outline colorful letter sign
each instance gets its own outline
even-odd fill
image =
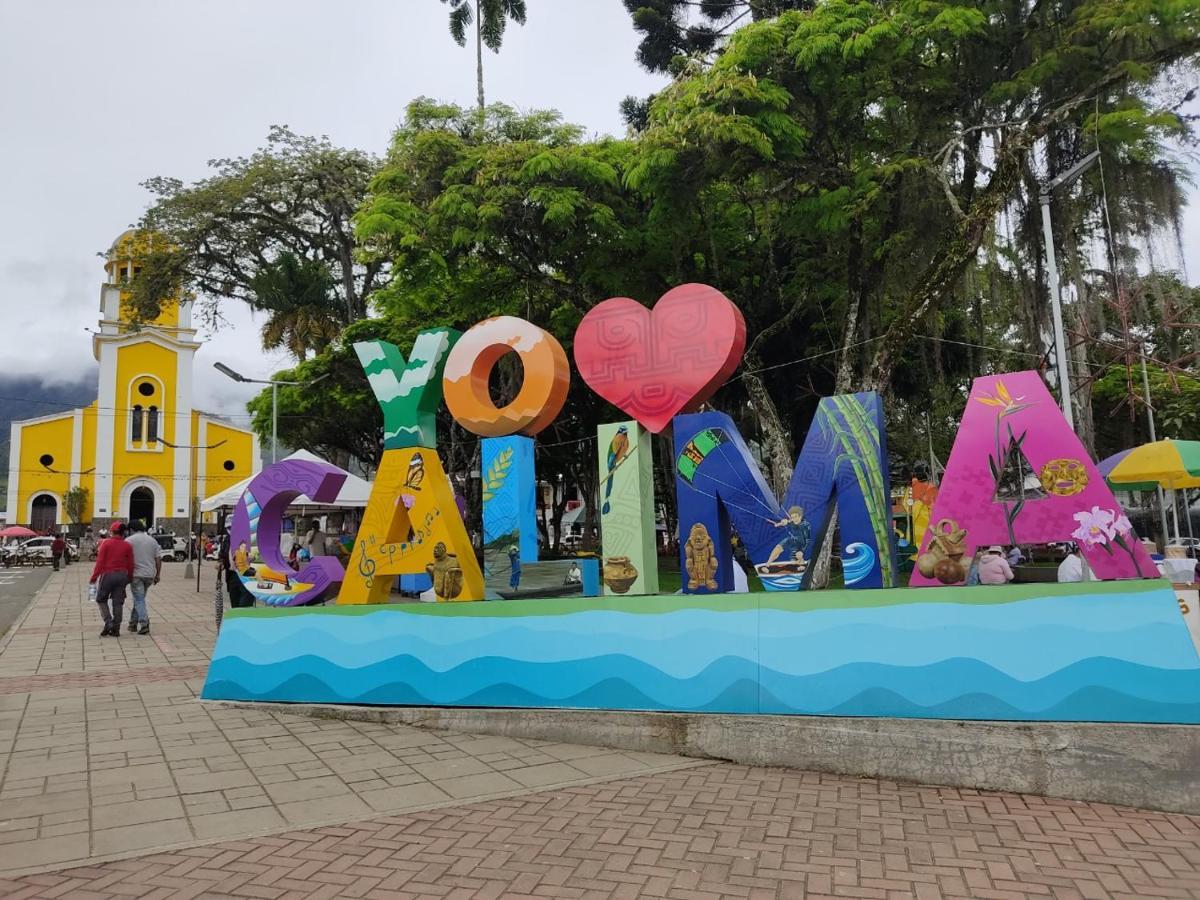
[[[386,445],[370,498],[352,552],[352,563],[338,600],[343,604],[385,603],[395,576],[429,576],[438,600],[478,600],[484,598],[483,579],[450,484],[436,450],[435,410],[444,360],[457,332],[444,329],[419,334],[408,364],[396,347],[381,341],[354,345],[384,412]]]
[[[673,424],[681,553],[685,592],[730,592],[733,588],[730,525],[734,527],[763,586],[772,591],[799,590],[811,581],[811,562],[832,516],[828,503],[836,491],[843,548],[842,563],[847,587],[861,588],[895,585],[895,558],[892,546],[888,469],[878,394],[867,393],[823,398],[796,466],[782,506],[776,499],[731,419],[716,412],[677,416]]]
[[[676,414],[695,410],[716,392],[738,366],[745,348],[746,328],[741,312],[720,291],[702,284],[682,284],[662,296],[652,310],[629,298],[612,298],[597,305],[585,315],[574,336],[574,358],[582,379],[598,394],[657,434],[664,430]]]
[[[335,557],[315,556],[298,572],[293,572],[281,552],[282,517],[290,503],[303,494],[315,503],[335,502],[348,473],[325,462],[286,459],[275,463],[262,470],[250,483],[236,506],[230,531],[232,552],[245,545],[249,558],[261,558],[263,564],[238,574],[246,588],[258,600],[272,606],[296,606],[320,600],[343,580],[344,569]]]
[[[462,335],[453,329],[442,328],[423,331],[416,336],[410,360],[406,362],[401,352],[391,343],[380,340],[354,343],[354,348],[384,415],[384,446],[386,450],[418,446],[436,448],[436,414],[442,399],[441,373],[450,349]]]
[[[537,563],[538,557],[536,510],[536,480],[534,462],[534,443],[532,439],[519,436],[500,437],[481,440],[482,480],[482,514],[484,538],[484,565],[487,576],[498,587],[507,587],[514,591],[520,587],[521,563]]]
[[[386,603],[393,579],[399,575],[430,574],[438,601],[482,600],[484,596],[483,579],[450,485],[436,451],[423,448],[385,451],[352,553],[349,571],[339,597],[340,604]]]
[[[598,426],[599,465],[599,495],[603,561],[601,576],[605,594],[654,594],[658,592],[658,577],[652,447],[650,434],[635,421]]]
[[[915,586],[962,583],[966,578],[977,547],[993,544],[1005,546],[1075,540],[1095,574],[1102,579],[1154,577],[1157,572],[1120,507],[1080,441],[1068,425],[1037,372],[1029,371],[976,378],[930,516],[931,526],[924,539],[911,582]],[[1015,486],[1001,486],[1002,476],[1017,459],[1029,464]]]
[[[449,354],[443,378],[447,407],[463,427],[481,436],[494,437],[517,433],[535,435],[551,423],[561,410],[570,386],[569,364],[563,348],[551,334],[524,320],[510,316],[501,316],[478,323],[465,333]],[[516,398],[501,410],[490,399],[488,383],[491,369],[503,355],[513,351],[520,355],[525,379]]]

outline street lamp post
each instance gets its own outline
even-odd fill
[[[1060,395],[1063,414],[1069,426],[1075,430],[1061,297],[1050,212],[1050,204],[1055,191],[1071,184],[1099,159],[1100,151],[1095,150],[1068,170],[1045,183],[1040,194],[1040,202],[1052,313]]]
[[[272,389],[272,429],[271,433],[272,453],[272,463],[277,461],[278,444],[277,439],[278,400],[278,386],[310,386],[328,377],[329,372],[309,381],[291,381],[271,379],[267,380],[249,378],[244,376],[220,362],[216,362],[213,367],[236,382],[270,385]]]

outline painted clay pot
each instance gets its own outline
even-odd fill
[[[615,593],[624,594],[632,587],[639,574],[628,556],[616,556],[607,559],[603,568],[603,579],[606,586]]]
[[[965,569],[960,562],[954,559],[944,558],[935,565],[932,576],[942,583],[948,585],[957,584],[963,581],[967,574]]]

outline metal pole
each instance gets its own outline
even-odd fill
[[[196,520],[193,533],[196,535],[196,540],[197,550],[200,551],[200,537],[201,531],[200,518],[201,514],[200,507],[200,500],[199,496],[194,496],[195,513],[194,517]],[[203,559],[202,553],[198,552],[198,556],[195,575],[196,579],[196,590],[199,594],[201,590],[201,574]]]
[[[1156,430],[1145,354],[1144,351],[1141,355],[1141,370],[1144,394],[1146,404],[1148,425],[1151,442],[1157,442]],[[1160,514],[1163,538],[1163,547],[1164,551],[1169,539],[1164,493],[1161,484],[1155,486]]]
[[[1052,311],[1060,396],[1063,414],[1070,428],[1075,429],[1072,406],[1070,382],[1060,290],[1050,212],[1050,193],[1041,193],[1040,200],[1050,295]]]
[[[277,393],[278,385],[272,381],[272,463],[277,462]]]
[[[937,465],[932,438],[932,434],[929,416],[927,412],[924,415],[928,444],[930,471],[930,483],[935,486],[938,485],[938,481],[936,465]]]
[[[1190,510],[1191,501],[1190,501],[1188,489],[1184,487],[1183,492],[1184,508],[1187,534],[1189,538],[1189,555],[1195,558],[1195,550],[1193,530],[1191,521]]]
[[[188,545],[187,562],[184,573],[185,580],[190,580],[196,573],[193,567],[193,546],[194,542],[192,538],[192,522],[195,516],[194,510],[189,506],[189,518],[187,541]],[[195,447],[190,447],[189,456],[191,472],[191,480],[196,478],[195,463],[196,458]],[[194,501],[194,492],[188,484],[189,502]]]

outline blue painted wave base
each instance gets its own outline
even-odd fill
[[[594,709],[883,717],[1200,724],[1200,664],[1169,588],[1107,597],[1062,596],[988,605],[912,603],[901,606],[788,611],[761,609],[720,611],[689,609],[634,613],[598,609],[581,600],[579,611],[556,615],[492,616],[417,615],[392,606],[361,615],[232,616],[223,626],[203,694],[208,699],[386,705]]]

